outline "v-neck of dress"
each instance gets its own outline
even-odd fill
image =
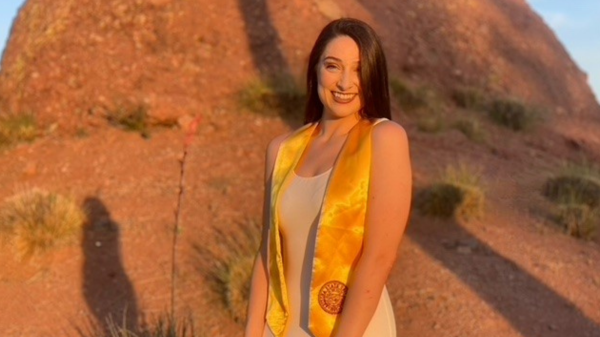
[[[319,120],[313,128],[310,135],[304,145],[300,155],[295,163],[292,169],[292,173],[297,177],[308,179],[317,177],[322,175],[330,171],[334,171],[337,165],[339,157],[344,150],[347,144],[347,141],[350,135],[356,128],[360,123],[364,122],[363,120],[359,120],[347,133],[342,145],[340,149],[336,155],[332,166],[326,171],[309,177],[298,175],[296,172],[299,164],[307,149],[312,142],[316,131],[321,121]]]

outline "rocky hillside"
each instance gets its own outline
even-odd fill
[[[567,113],[571,115],[598,114],[598,105],[587,83],[586,76],[576,65],[552,32],[523,0],[471,0],[443,1],[428,0],[386,1],[327,0],[299,1],[232,0],[222,1],[129,0],[125,1],[74,0],[28,0],[19,13],[2,64],[0,79],[1,112],[33,112],[46,124],[57,123],[70,129],[99,124],[93,120],[122,104],[143,104],[157,121],[210,111],[217,102],[229,99],[252,78],[277,74],[290,74],[301,80],[307,55],[319,29],[330,19],[341,16],[354,16],[372,23],[382,35],[393,75],[407,77],[419,83],[435,86],[447,92],[458,86],[474,86],[493,93],[509,94],[550,107],[552,113]]]

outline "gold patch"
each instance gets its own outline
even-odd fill
[[[330,314],[339,314],[342,310],[345,297],[348,289],[346,285],[339,281],[332,280],[326,283],[322,286],[319,292],[318,299],[319,304],[322,309],[326,312]]]

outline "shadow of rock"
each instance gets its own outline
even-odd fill
[[[497,312],[505,318],[507,322],[523,335],[528,337],[541,336],[547,337],[572,336],[600,336],[600,327],[571,302],[516,264],[470,233],[455,221],[430,221],[421,217],[415,217],[416,223],[409,227],[407,235],[429,255],[454,274]]]
[[[268,105],[278,111],[280,117],[289,125],[294,128],[300,125],[303,118],[304,106],[296,108],[289,106],[301,103],[297,93],[300,89],[294,88],[283,90],[285,86],[295,87],[294,79],[288,63],[280,47],[280,37],[271,19],[266,0],[237,0],[245,25],[249,46],[253,62],[260,74],[261,81],[266,84],[273,93],[273,97],[268,97]]]

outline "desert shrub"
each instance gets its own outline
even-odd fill
[[[446,125],[444,120],[441,114],[438,110],[428,110],[421,113],[417,118],[417,127],[419,131],[431,133],[437,133],[445,129]]]
[[[222,295],[225,303],[229,311],[236,322],[244,323],[247,313],[247,306],[249,298],[253,263],[255,259],[255,255],[237,255],[229,260],[224,268],[219,271],[219,280],[222,286]]]
[[[600,180],[592,177],[568,175],[561,175],[548,179],[546,182],[543,189],[543,194],[551,200],[558,203],[573,202],[581,204],[585,204],[591,207],[596,207],[600,205]]]
[[[280,76],[266,79],[260,79],[249,82],[238,94],[238,101],[240,106],[245,109],[258,114],[271,117],[278,116],[297,119],[302,117],[305,104],[305,94],[290,76]]]
[[[564,229],[567,234],[575,237],[589,240],[594,237],[598,229],[600,220],[598,208],[593,208],[586,204],[583,204],[576,201],[572,202],[567,202],[559,204],[557,209],[556,220]]]
[[[448,166],[440,180],[418,193],[415,199],[415,204],[418,210],[423,214],[438,217],[447,218],[454,217],[460,220],[468,221],[471,219],[480,218],[484,215],[485,201],[485,196],[484,189],[481,182],[480,174],[462,163],[456,167],[452,166]]]
[[[248,299],[249,301],[251,279],[253,266],[260,242],[260,230],[257,222],[249,220],[230,227],[227,233],[217,229],[215,239],[210,241],[217,243],[215,247],[206,247],[196,246],[201,264],[198,269],[205,273],[214,291],[218,294],[221,301],[233,319],[238,323],[243,324],[246,318]],[[206,266],[208,260],[212,265]]]
[[[435,91],[430,88],[423,86],[415,89],[404,81],[398,78],[391,78],[390,83],[391,93],[400,105],[403,110],[408,114],[417,114],[421,110],[436,110],[438,99]]]
[[[28,258],[36,254],[41,254],[61,245],[68,243],[76,239],[86,219],[85,213],[71,198],[37,189],[30,189],[7,200],[0,210],[0,230],[16,249],[18,255],[22,258]]]
[[[574,203],[585,204],[594,208],[600,206],[600,169],[591,163],[585,161],[581,163],[566,163],[560,168],[558,173],[547,178],[542,190],[542,194],[550,200],[557,203]]]
[[[403,112],[410,116],[416,118],[417,126],[420,131],[431,133],[436,133],[445,129],[445,122],[442,115],[442,105],[436,92],[427,86],[423,86],[416,88],[398,78],[391,78],[390,83],[391,93],[401,107]]]
[[[480,111],[485,109],[487,104],[487,98],[483,92],[476,88],[472,87],[461,87],[452,91],[451,96],[452,99],[456,105],[467,110]]]
[[[110,124],[123,130],[140,133],[141,137],[148,138],[150,135],[149,121],[147,109],[144,105],[140,104],[129,105],[127,104],[120,104],[114,109],[107,112],[106,117]]]
[[[466,136],[469,139],[476,142],[482,142],[486,140],[486,135],[480,124],[477,120],[473,119],[461,119],[455,122],[453,126]]]
[[[194,330],[193,322],[191,318],[177,319],[168,314],[160,314],[151,324],[144,322],[140,328],[127,328],[127,322],[124,321],[120,323],[116,322],[111,316],[106,322],[106,326],[102,326],[96,322],[89,323],[85,331],[78,330],[81,337],[200,337],[205,335]]]
[[[502,126],[515,131],[523,131],[531,129],[536,124],[542,121],[542,114],[540,110],[527,105],[519,100],[513,99],[495,99],[490,104],[488,108],[488,113],[492,121]]]
[[[550,200],[557,204],[556,215],[555,219],[559,225],[563,227],[567,234],[580,238],[589,239],[595,235],[600,224],[600,169],[591,162],[584,161],[580,163],[566,163],[560,168],[558,173],[552,176],[548,177],[542,189],[542,194]]]
[[[10,146],[19,143],[32,141],[37,137],[39,133],[35,117],[31,114],[10,114],[0,117],[0,148]]]

